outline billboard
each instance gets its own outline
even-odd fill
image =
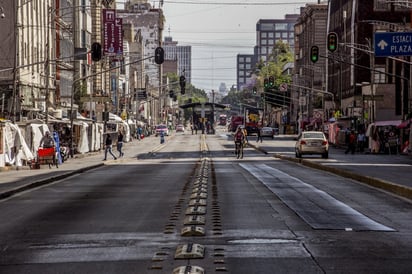
[[[123,54],[123,45],[122,24],[122,18],[116,18],[116,9],[104,9],[103,12],[103,54],[107,56],[117,56]]]

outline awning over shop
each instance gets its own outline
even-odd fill
[[[375,121],[374,125],[377,126],[398,126],[403,122],[400,120],[390,120],[388,121]]]

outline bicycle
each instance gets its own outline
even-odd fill
[[[242,159],[243,157],[243,145],[242,141],[235,141],[235,154],[237,157],[237,159]]]

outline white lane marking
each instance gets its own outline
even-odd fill
[[[377,163],[363,163],[345,162],[340,162],[338,163],[323,163],[323,165],[338,166],[377,166],[400,167],[411,167],[412,165],[408,164],[389,164],[381,163],[383,164]]]

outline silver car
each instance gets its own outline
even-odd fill
[[[260,129],[261,137],[272,137],[270,138],[274,139],[274,136],[275,132],[273,128],[269,127],[263,127]]]
[[[305,154],[318,154],[322,155],[322,158],[328,158],[329,144],[323,132],[317,131],[305,131],[300,133],[297,139],[295,146],[295,154],[297,158],[301,158]]]

